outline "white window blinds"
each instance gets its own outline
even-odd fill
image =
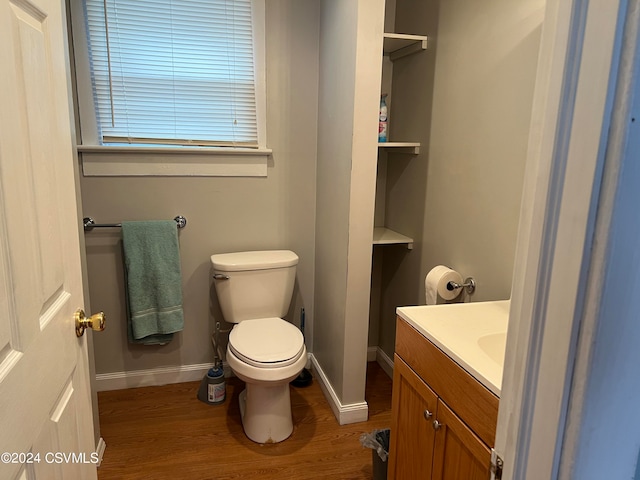
[[[99,136],[104,144],[119,143],[236,146],[258,147],[251,0],[85,0],[85,15],[87,27],[92,80]]]

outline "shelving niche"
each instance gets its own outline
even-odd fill
[[[393,33],[383,33],[383,55],[389,59],[388,68],[392,68],[392,62],[404,57],[422,52],[427,49],[428,40],[427,36],[420,35]],[[378,183],[384,183],[386,175],[386,162],[389,154],[419,155],[421,146],[420,142],[405,142],[389,141],[378,143],[378,164],[379,168]],[[409,250],[413,249],[413,239],[403,234],[390,229],[385,226],[376,226],[373,233],[373,245],[405,245]],[[384,185],[378,184],[377,188],[376,201],[376,225],[380,223],[384,224],[384,212],[379,210],[384,206]],[[383,66],[383,90],[385,82],[384,65]],[[388,98],[391,99],[391,91]],[[386,158],[381,161],[382,156]],[[393,121],[392,116],[389,121]]]

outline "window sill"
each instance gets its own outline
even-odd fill
[[[84,176],[224,176],[247,177],[267,177],[267,159],[273,153],[271,149],[230,148],[214,147],[145,147],[123,146],[98,146],[78,145],[77,149],[81,157]]]

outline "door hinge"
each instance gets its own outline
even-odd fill
[[[502,476],[503,468],[504,463],[503,460],[493,448],[491,451],[491,462],[490,469],[491,475],[490,480],[501,480]]]

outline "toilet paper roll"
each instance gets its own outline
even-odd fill
[[[447,289],[448,282],[452,281],[461,284],[463,281],[462,277],[458,272],[443,265],[438,265],[429,271],[425,279],[425,287],[426,305],[433,305],[437,304],[438,295],[445,300],[452,300],[460,294],[460,289],[453,290],[451,291]]]

